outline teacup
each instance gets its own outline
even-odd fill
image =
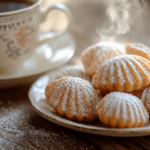
[[[49,5],[49,6],[42,10],[41,11],[40,7],[42,0],[30,0],[33,4],[25,8],[24,8],[17,10],[6,12],[4,12],[0,13],[0,72],[7,71],[17,67],[32,55],[36,47],[47,40],[61,35],[66,29],[59,31],[39,36],[39,24],[45,20],[48,13],[52,10],[57,9],[61,10],[66,13],[67,17],[68,15],[68,20],[70,20],[70,12],[67,7],[63,4],[59,3]]]

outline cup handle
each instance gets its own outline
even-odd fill
[[[46,8],[41,10],[41,22],[45,21],[48,13],[53,10],[56,9],[60,10],[66,13],[66,14],[68,18],[68,24],[66,28],[62,30],[53,32],[48,32],[41,35],[39,37],[38,45],[40,45],[49,40],[50,39],[52,39],[61,35],[66,31],[71,21],[71,17],[72,19],[70,11],[67,6],[61,3],[54,3],[56,4],[51,4],[46,7]]]

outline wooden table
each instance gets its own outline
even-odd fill
[[[27,149],[36,150],[38,149],[43,150],[94,150],[98,149],[107,150],[127,150],[125,149],[134,150],[145,150],[150,149],[150,136],[142,137],[125,138],[113,137],[107,137],[82,133],[65,128],[50,122],[38,115],[32,108],[29,102],[28,97],[28,91],[31,85],[31,84],[20,87],[18,87],[11,89],[1,89],[0,92],[0,150],[29,150]],[[103,21],[103,16],[105,13],[106,5],[102,1],[94,0],[93,1],[87,0],[81,0],[83,1],[75,0],[68,1],[66,0],[58,1],[63,2],[70,8],[74,18],[69,29],[74,36],[77,46],[77,50],[75,55],[71,61],[67,63],[69,64],[74,63],[79,61],[79,56],[84,48],[100,40],[97,34],[96,36],[95,30]],[[44,1],[43,4],[46,5],[50,1]],[[99,7],[102,5],[103,3],[103,7]]]

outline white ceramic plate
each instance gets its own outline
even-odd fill
[[[30,82],[34,81],[36,79],[42,74],[59,66],[67,62],[73,55],[75,51],[75,43],[73,38],[70,33],[65,33],[63,35],[52,40],[50,40],[46,43],[43,44],[36,48],[35,52],[34,52],[33,56],[25,62],[18,68],[16,70],[3,73],[0,73],[0,88],[5,88],[17,86]]]
[[[90,123],[79,123],[72,121],[66,119],[61,117],[56,113],[53,110],[49,105],[46,100],[44,94],[45,88],[47,84],[55,80],[56,74],[59,73],[60,69],[58,69],[54,71],[39,78],[32,86],[29,91],[29,98],[32,106],[37,113],[48,120],[59,125],[75,130],[88,133],[100,135],[110,136],[123,137],[142,136],[146,135],[150,135],[150,121],[146,126],[138,128],[121,129],[113,128],[109,128],[105,126],[98,120],[95,121]]]

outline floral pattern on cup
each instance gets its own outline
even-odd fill
[[[31,41],[31,37],[30,34],[27,34],[27,31],[25,27],[23,26],[22,25],[19,29],[19,30],[15,35],[15,36],[17,39],[17,43],[21,48],[25,48]]]

